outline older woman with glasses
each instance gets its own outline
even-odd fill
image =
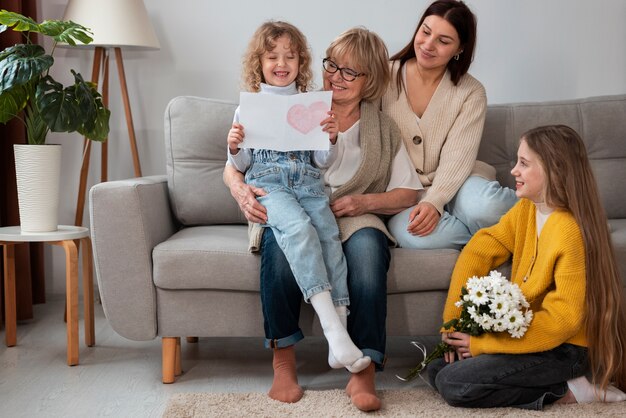
[[[395,214],[416,204],[422,187],[400,138],[400,132],[392,120],[379,111],[376,104],[383,94],[390,78],[387,50],[379,36],[363,28],[353,28],[338,36],[328,48],[323,63],[324,90],[333,91],[332,108],[339,124],[338,151],[336,159],[323,175],[331,197],[331,207],[339,227],[348,269],[348,285],[350,301],[350,314],[347,319],[347,329],[354,344],[373,361],[365,370],[351,375],[346,391],[355,406],[364,411],[378,410],[381,405],[375,391],[375,370],[382,370],[385,360],[387,291],[386,284],[390,258],[389,244],[395,242],[380,216]],[[304,337],[298,325],[302,295],[285,258],[271,230],[265,228],[258,243],[261,251],[260,283],[267,348],[294,351],[294,345]],[[255,198],[266,192],[243,183],[243,176],[227,165],[223,179],[251,223],[263,223],[267,219],[265,209]],[[277,380],[277,367],[274,374],[274,385],[281,385],[285,393],[300,394],[282,401],[297,402],[302,394],[297,382],[295,354],[289,364],[282,364],[281,371],[292,378]]]

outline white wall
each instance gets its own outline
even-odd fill
[[[160,51],[127,51],[123,55],[143,175],[163,174],[165,170],[163,147],[163,112],[169,100],[178,95],[193,95],[234,101],[238,99],[240,59],[249,38],[259,24],[268,19],[284,19],[298,26],[308,38],[315,61],[316,80],[319,87],[321,61],[326,47],[337,34],[351,26],[362,25],[378,33],[387,43],[390,53],[396,52],[409,41],[418,19],[430,0],[341,0],[317,0],[308,7],[301,1],[269,0],[214,1],[198,0],[144,0],[161,44]],[[478,17],[478,45],[471,73],[485,85],[490,103],[555,100],[626,93],[626,3],[622,0],[469,0],[468,4]],[[115,63],[112,56],[110,86],[111,132],[109,139],[109,180],[117,180],[134,176]],[[63,169],[61,223],[73,225],[83,140],[76,135],[51,134],[48,142],[63,144]],[[83,50],[57,49],[54,75],[61,80],[72,67],[88,78],[91,73],[92,52]],[[61,293],[65,291],[63,252],[47,246],[48,293]],[[40,19],[61,19],[67,0],[39,0]],[[99,180],[100,145],[93,144],[89,185]],[[88,227],[88,212],[84,222]]]

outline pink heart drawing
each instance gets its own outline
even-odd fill
[[[328,107],[324,102],[320,101],[311,104],[307,107],[301,104],[297,104],[292,106],[287,113],[287,121],[292,127],[303,134],[306,134],[315,128],[319,126],[320,122],[327,116]]]

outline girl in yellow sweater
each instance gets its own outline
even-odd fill
[[[522,339],[511,338],[507,333],[489,333],[474,337],[458,332],[443,332],[442,340],[457,349],[429,365],[428,372],[431,383],[450,405],[468,407],[514,407],[537,409],[554,402],[626,401],[626,330],[626,310],[622,283],[617,266],[605,215],[582,139],[569,127],[560,125],[536,128],[524,134],[520,142],[517,164],[511,172],[516,180],[516,194],[520,201],[494,226],[480,230],[467,244],[456,263],[444,312],[444,322],[458,317],[461,309],[454,305],[468,277],[485,275],[509,259],[512,263],[511,281],[518,284],[531,305],[535,317]]]

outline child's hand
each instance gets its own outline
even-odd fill
[[[334,145],[336,142],[339,130],[337,118],[335,113],[332,110],[327,112],[329,116],[320,123],[321,126],[323,126],[323,131],[329,133],[330,142]]]
[[[244,129],[242,125],[237,123],[233,123],[232,127],[229,131],[227,139],[228,146],[230,154],[235,155],[239,152],[238,145],[243,141],[245,136],[244,133]]]

